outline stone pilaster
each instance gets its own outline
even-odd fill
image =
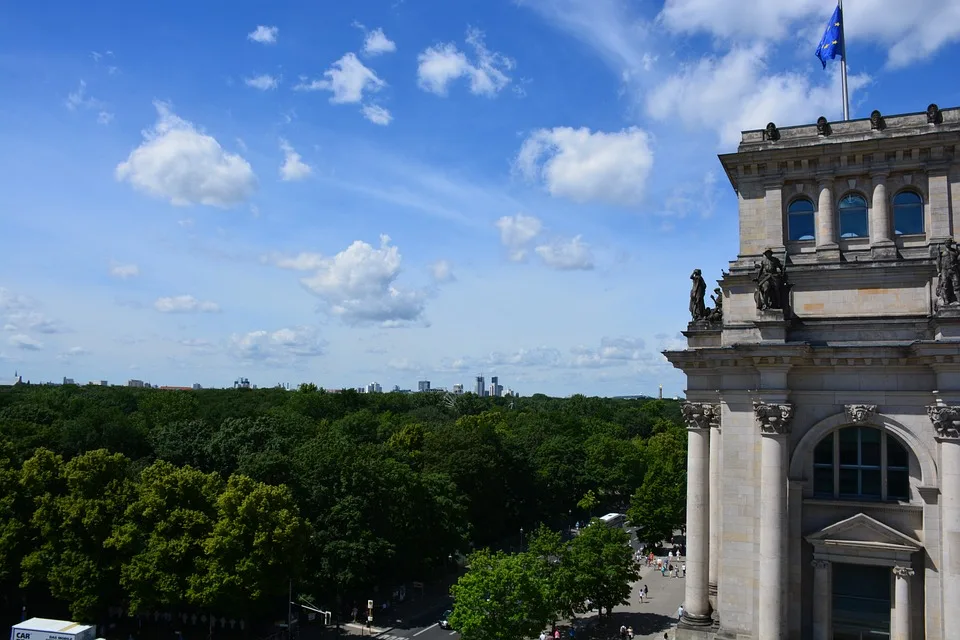
[[[870,233],[871,257],[875,259],[896,259],[896,248],[891,237],[892,222],[890,214],[886,185],[887,173],[877,173],[872,176],[873,190],[869,221]]]
[[[709,559],[708,582],[710,594],[715,597],[717,593],[721,556],[720,547],[720,515],[721,511],[720,500],[720,491],[721,431],[719,406],[717,408],[716,420],[711,424],[710,442],[709,493],[710,514],[709,525]],[[719,602],[716,598],[713,602]]]
[[[787,477],[786,473],[787,437],[790,432],[793,414],[792,405],[754,402],[755,419],[761,433],[760,559],[759,594],[758,602],[759,616],[758,637],[768,640],[782,640],[785,632],[785,607],[783,586],[786,582],[785,559],[784,551],[787,516]]]
[[[911,640],[911,617],[912,613],[911,600],[911,578],[915,572],[911,567],[894,566],[893,571],[895,577],[894,604],[894,616],[892,628],[891,640]]]
[[[685,594],[684,611],[681,624],[692,627],[702,628],[712,625],[711,612],[709,602],[709,530],[710,508],[709,484],[710,472],[710,429],[718,415],[718,408],[716,404],[687,402],[682,407],[682,414],[687,424],[688,436],[686,559],[687,571],[685,581]]]
[[[940,502],[942,557],[941,572],[943,627],[946,637],[956,637],[960,632],[960,551],[960,406],[938,404],[927,407],[927,411],[935,430],[940,449],[941,491]]]
[[[812,623],[813,631],[812,640],[829,640],[833,637],[831,632],[832,624],[832,570],[831,563],[825,560],[815,559],[811,563],[814,569],[813,590],[813,618]]]
[[[839,261],[839,246],[837,241],[836,224],[836,218],[834,210],[833,177],[820,176],[818,179],[819,193],[816,215],[816,251],[818,260],[825,261]]]

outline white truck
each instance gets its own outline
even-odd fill
[[[11,627],[10,640],[95,640],[96,630],[93,626],[67,621],[39,618],[32,618]]]

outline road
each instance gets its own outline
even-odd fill
[[[430,623],[424,622],[422,626],[408,626],[388,628],[374,627],[369,629],[359,625],[347,624],[350,635],[360,636],[362,632],[364,638],[369,638],[373,640],[459,640],[459,634],[455,631],[441,629],[438,623],[434,622]]]

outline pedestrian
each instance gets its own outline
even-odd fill
[[[560,640],[561,635],[560,632],[559,628],[554,627],[554,640]]]
[[[352,618],[354,623],[356,622],[358,613],[358,610],[356,606],[353,606],[352,610],[351,611]]]
[[[682,564],[682,574],[685,579],[686,567],[685,562],[683,563]]]
[[[569,636],[571,640],[573,640],[575,637],[575,629],[572,625],[569,630]]]
[[[684,611],[682,603],[678,609],[677,616],[678,614],[678,623],[681,619]]]
[[[626,640],[627,631],[626,626],[622,625],[621,625],[620,629],[620,633],[619,633],[621,640]]]
[[[641,584],[640,588],[639,589],[639,596],[641,605],[644,601],[645,590],[645,586]]]
[[[547,640],[546,632],[542,630],[539,636],[539,640]]]
[[[674,577],[679,579],[680,575],[680,566],[678,565],[674,565]]]
[[[629,639],[629,640],[633,640],[634,636],[634,631],[632,626],[629,626],[627,630],[627,635]]]

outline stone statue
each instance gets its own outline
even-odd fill
[[[774,122],[769,122],[766,126],[764,130],[764,139],[768,141],[777,141],[780,137],[780,133]]]
[[[713,301],[715,306],[709,313],[708,318],[710,322],[720,323],[723,319],[723,296],[722,291],[719,287],[714,289],[714,295],[710,295]]]
[[[824,116],[820,116],[816,122],[817,131],[819,136],[827,136],[831,134],[831,129],[828,120]]]
[[[939,252],[937,258],[938,279],[937,292],[937,306],[957,305],[960,301],[960,250],[952,238],[946,240]]]
[[[870,115],[871,130],[883,130],[885,127],[885,122],[880,111],[875,109]]]
[[[784,309],[786,289],[786,272],[784,266],[779,259],[774,256],[771,249],[766,249],[763,254],[763,260],[754,266],[758,269],[758,276],[754,279],[757,283],[757,290],[755,294],[755,299],[758,310],[763,311],[775,309],[780,310]]]
[[[928,106],[926,113],[927,117],[927,122],[930,124],[940,124],[942,121],[942,114],[937,104],[933,103]]]
[[[702,320],[706,318],[706,310],[704,300],[706,289],[706,285],[701,273],[701,269],[695,269],[690,277],[692,284],[690,294],[689,311],[694,322]]]

